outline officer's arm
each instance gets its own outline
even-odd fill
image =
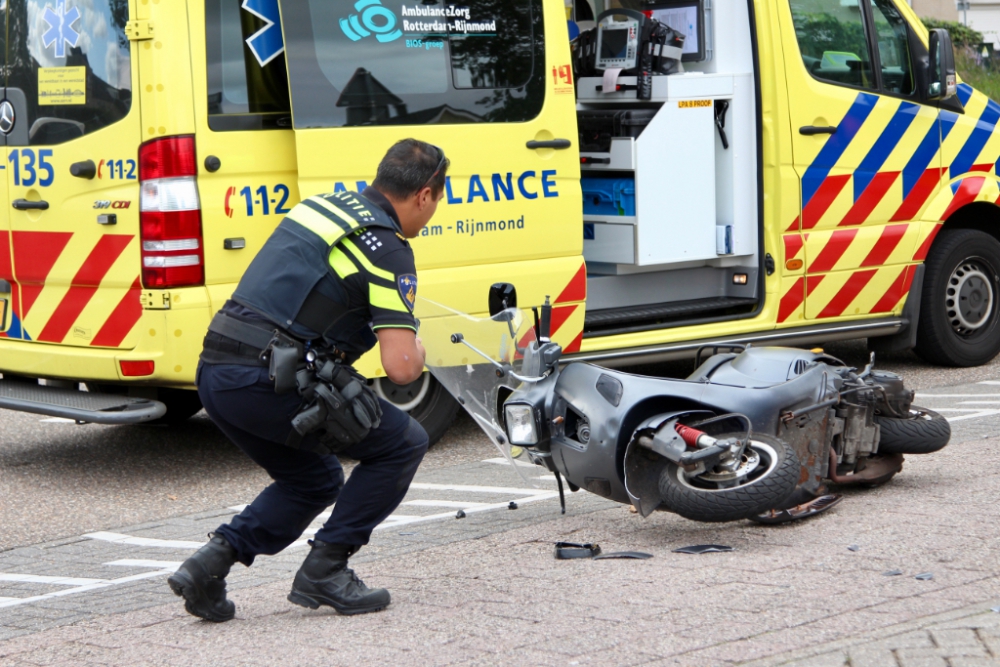
[[[381,362],[386,374],[390,380],[396,384],[403,385],[411,383],[418,379],[423,371],[425,358],[424,349],[417,339],[414,331],[407,328],[380,328],[375,331],[380,345]]]

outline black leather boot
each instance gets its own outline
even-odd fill
[[[222,536],[214,533],[209,542],[202,547],[184,562],[176,572],[168,578],[168,583],[173,592],[185,599],[185,608],[188,613],[212,622],[223,622],[232,619],[235,613],[235,604],[226,598],[226,586],[225,579],[237,558],[236,552]]]
[[[311,540],[312,549],[297,573],[288,600],[301,606],[316,609],[321,605],[331,606],[340,614],[349,615],[380,611],[390,604],[390,593],[384,589],[369,589],[347,565],[349,556],[356,552],[358,547],[351,545],[328,544],[318,540]]]

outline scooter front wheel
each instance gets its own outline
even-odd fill
[[[704,522],[721,522],[745,519],[779,506],[794,491],[800,475],[800,466],[794,451],[787,443],[776,438],[763,435],[753,435],[747,452],[735,471],[727,473],[708,471],[700,475],[688,476],[682,468],[672,462],[666,466],[659,480],[659,489],[662,501],[670,510],[688,519]],[[728,434],[716,436],[724,439]]]

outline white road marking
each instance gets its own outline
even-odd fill
[[[460,501],[436,500],[415,500],[403,502],[401,505],[425,507],[440,507],[462,509],[484,505],[486,503],[479,503]],[[395,513],[388,518],[394,518]]]
[[[123,559],[103,564],[106,566],[141,567],[150,567],[164,570],[175,571],[179,568],[182,563],[181,561],[166,561],[135,559]]]
[[[531,495],[539,493],[539,489],[529,489],[509,487],[484,486],[424,483],[412,483],[409,488],[413,489],[424,490],[457,491],[479,493],[505,494],[510,493],[517,495]]]
[[[90,539],[136,546],[185,549],[196,549],[204,546],[205,542],[200,542],[176,540],[168,540],[152,538],[135,537],[118,533],[108,532],[96,532],[87,534],[83,536]]]
[[[972,394],[962,393],[964,394],[928,394],[918,393],[917,395],[920,399],[937,398],[1000,398],[1000,394],[992,394],[988,393]]]
[[[953,417],[946,418],[948,422],[953,422],[971,419],[975,419],[984,417],[988,417],[1000,414],[1000,410],[983,410],[976,413]]]
[[[72,424],[76,425],[76,421],[72,419],[54,417],[52,418],[39,419],[40,423],[49,423]]]
[[[165,570],[158,570],[111,580],[106,580],[91,584],[76,586],[51,593],[24,598],[0,599],[0,608],[11,607],[65,596],[117,585],[143,579],[162,576],[170,572]]]
[[[1000,381],[979,381],[981,382],[977,382],[977,384],[986,385],[1000,385]]]
[[[102,583],[106,583],[106,579],[64,577],[23,574],[0,573],[0,582],[8,582],[31,583],[70,586],[81,586]]]
[[[971,405],[975,404],[992,405],[1000,405],[1000,401],[969,400],[971,401],[960,401],[959,404],[962,405]]]
[[[495,458],[486,459],[481,462],[488,463],[506,465],[510,465],[512,462],[503,457],[497,457]],[[521,461],[515,459],[513,462],[515,466],[533,468],[538,467],[534,464]]]

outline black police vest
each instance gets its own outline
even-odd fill
[[[359,194],[351,192],[340,192],[310,197],[294,207],[281,222],[255,257],[241,279],[233,295],[233,300],[265,317],[298,338],[312,340],[322,337],[333,343],[337,340],[334,329],[338,321],[348,313],[348,296],[338,277],[333,272],[329,263],[329,256],[335,246],[349,234],[367,227],[381,227],[398,231],[391,218],[381,208]]]

